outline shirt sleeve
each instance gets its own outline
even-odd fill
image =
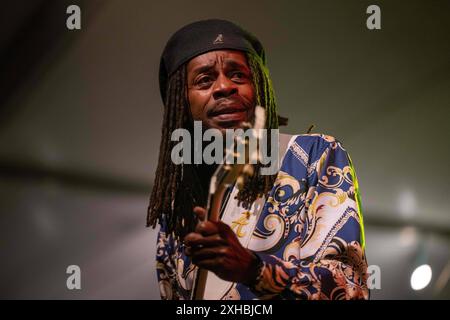
[[[173,259],[171,259],[171,252],[173,247],[173,243],[171,235],[167,235],[165,225],[164,223],[161,223],[159,232],[157,236],[156,257],[156,268],[157,278],[159,286],[160,294],[162,300],[179,300],[180,298],[176,289],[176,269],[173,262]]]
[[[300,252],[297,257],[286,260],[279,256],[255,251],[262,263],[258,277],[251,289],[260,299],[280,298],[285,299],[369,299],[369,291],[366,284],[367,280],[367,264],[364,248],[364,232],[357,178],[350,158],[348,154],[338,141],[333,141],[322,153],[315,169],[317,174],[316,182],[308,188],[303,210],[297,213],[298,235],[296,241],[300,241]]]

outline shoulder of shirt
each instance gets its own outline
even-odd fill
[[[299,143],[303,144],[308,143],[318,144],[318,145],[326,147],[331,146],[337,143],[341,144],[341,141],[336,138],[333,136],[322,133],[311,133],[307,134],[295,134],[292,136],[296,136],[296,142]]]
[[[310,133],[306,134],[295,134],[293,135],[297,136],[302,139],[315,141],[320,142],[322,142],[330,144],[336,141],[340,141],[338,139],[333,136],[322,133]]]
[[[300,147],[308,154],[313,158],[317,158],[321,156],[327,149],[336,147],[336,145],[345,152],[345,150],[342,145],[340,140],[339,140],[333,136],[322,133],[310,133],[308,134],[299,134],[293,136],[296,136],[295,140],[295,144]],[[291,148],[294,143],[292,141]]]

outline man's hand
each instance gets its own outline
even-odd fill
[[[239,282],[248,285],[252,284],[258,275],[258,259],[252,251],[243,247],[234,233],[229,226],[221,222],[203,221],[206,214],[206,209],[199,207],[195,207],[194,212],[198,216],[200,221],[196,227],[195,232],[190,233],[184,238],[185,248],[185,254],[191,257],[193,263],[200,267],[211,271],[224,280],[234,282]]]

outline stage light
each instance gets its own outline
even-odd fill
[[[432,277],[432,271],[431,267],[427,264],[423,264],[415,269],[411,276],[411,285],[412,289],[417,290],[421,290],[425,288],[430,282]]]

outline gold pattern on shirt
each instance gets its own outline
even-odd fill
[[[240,217],[232,222],[231,225],[231,229],[235,229],[236,228],[235,232],[238,237],[240,238],[244,237],[246,233],[241,229],[245,228],[243,227],[249,224],[250,214],[252,214],[248,211],[243,211],[245,212],[242,212]]]

